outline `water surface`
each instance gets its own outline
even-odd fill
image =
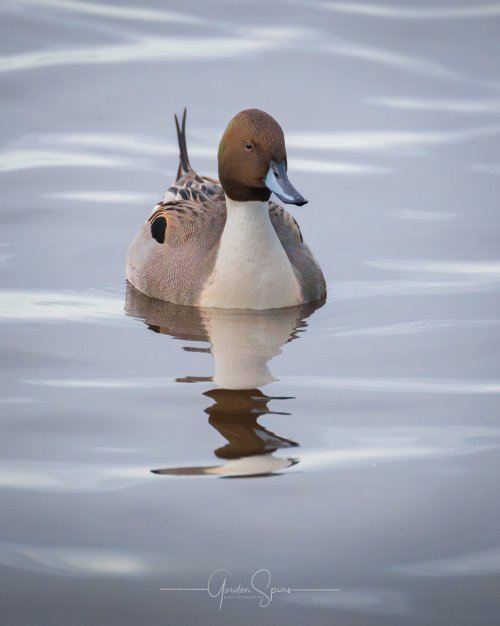
[[[2,537],[0,543],[2,614],[7,625],[278,624],[355,626],[497,624],[500,568],[499,444],[500,261],[498,199],[500,195],[500,5],[495,2],[262,2],[104,3],[69,0],[6,0],[1,7],[1,134],[0,327],[2,351],[1,444]],[[310,204],[292,210],[325,272],[330,289],[326,305],[263,313],[199,310],[152,303],[124,285],[126,246],[176,173],[177,151],[172,115],[187,106],[191,163],[204,174],[216,175],[216,144],[229,118],[240,109],[257,106],[277,117],[286,132],[291,179]],[[204,591],[212,571],[227,569],[228,584],[248,586],[254,571],[269,570],[273,584],[298,590],[276,594],[267,608],[259,607],[262,596],[219,601]],[[159,591],[166,588],[194,588],[202,591]]]

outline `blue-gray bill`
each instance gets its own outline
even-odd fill
[[[270,166],[264,181],[267,188],[271,191],[281,200],[287,204],[293,204],[301,206],[308,202],[293,186],[289,180],[286,169],[285,160],[278,164],[273,161],[270,162]]]

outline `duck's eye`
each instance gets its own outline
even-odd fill
[[[253,143],[247,141],[245,145],[246,145],[246,149],[249,150],[253,149]]]

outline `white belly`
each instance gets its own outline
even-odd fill
[[[265,309],[292,306],[302,303],[301,291],[289,260],[269,218],[268,203],[252,202],[235,202],[226,197],[227,217],[214,270],[201,295],[198,305],[208,307]]]

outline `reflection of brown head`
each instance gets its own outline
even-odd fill
[[[278,449],[299,446],[296,442],[279,436],[260,425],[256,420],[262,415],[275,412],[269,410],[267,405],[270,400],[287,399],[292,398],[276,398],[268,397],[259,390],[236,390],[214,389],[203,393],[216,402],[205,410],[209,417],[209,423],[230,443],[214,451],[216,456],[225,461],[218,465],[202,466],[173,467],[151,470],[153,473],[172,476],[191,475],[249,476],[267,476],[292,466],[300,461],[295,458],[288,458],[271,454]]]
[[[290,414],[271,411],[267,406],[269,401],[276,398],[268,397],[259,390],[237,390],[215,389],[204,393],[216,402],[204,411],[209,414],[209,423],[220,432],[220,434],[228,440],[228,444],[214,451],[219,458],[232,459],[273,452],[279,448],[298,446],[296,442],[279,436],[263,427],[257,422],[258,418],[266,414]]]

